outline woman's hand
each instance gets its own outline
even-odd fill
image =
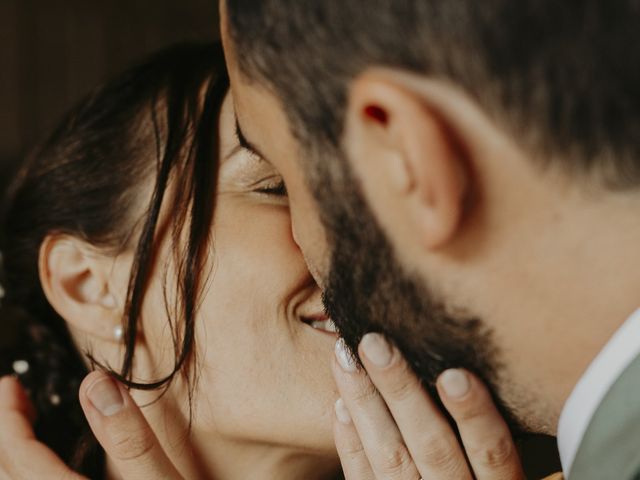
[[[103,373],[93,372],[85,378],[80,388],[80,402],[94,434],[109,456],[119,474],[126,480],[145,479],[155,479],[178,480],[182,478],[167,457],[143,415],[126,390]],[[36,439],[32,427],[33,409],[26,395],[17,380],[11,377],[0,378],[0,480],[64,479],[69,480],[87,480],[82,476],[72,471],[50,450]]]
[[[36,439],[32,427],[35,414],[32,406],[25,393],[16,379],[12,377],[2,377],[0,381],[0,480],[55,479],[81,480],[83,477],[73,472],[50,450]]]
[[[461,370],[447,370],[438,379],[437,387],[441,400],[456,423],[462,440],[461,445],[450,425],[428,395],[396,348],[388,344],[380,334],[369,334],[363,338],[358,351],[367,372],[356,369],[342,341],[337,342],[334,373],[341,397],[336,404],[336,419],[334,425],[334,434],[338,451],[347,480],[378,480],[458,479],[525,479],[518,453],[507,425],[497,410],[486,388],[473,375]]]

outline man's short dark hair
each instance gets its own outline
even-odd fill
[[[374,65],[398,67],[454,83],[465,90],[504,129],[533,156],[545,163],[556,163],[572,173],[596,174],[608,187],[625,188],[640,186],[640,0],[304,0],[226,0],[229,26],[243,74],[268,85],[282,101],[298,139],[315,146],[340,144],[348,85],[357,74]]]

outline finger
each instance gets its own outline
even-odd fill
[[[369,376],[383,398],[400,431],[418,469],[424,478],[444,478],[471,479],[472,477],[465,455],[452,428],[442,413],[430,397],[396,347],[388,343],[381,334],[371,333],[364,336],[359,347],[360,356]]]
[[[151,478],[173,480],[182,478],[163,450],[151,428],[140,410],[124,387],[103,372],[92,372],[84,380],[80,388],[80,402],[90,425],[96,437],[114,464],[119,474],[128,480],[146,479]]]
[[[36,410],[20,383],[15,377],[10,376],[0,378],[3,387],[0,391],[0,409],[7,410],[13,410],[21,413],[28,419],[31,424],[35,423],[36,415]]]
[[[383,400],[364,371],[357,369],[347,351],[344,342],[340,339],[336,344],[336,359],[333,363],[334,376],[340,393],[351,416],[354,425],[376,478],[417,480],[420,476],[400,433]]]
[[[437,386],[441,400],[457,424],[465,449],[473,470],[478,479],[525,479],[520,459],[509,428],[497,409],[488,390],[476,377],[463,370],[453,369],[444,372],[438,379]]]
[[[13,480],[24,480],[36,478],[46,480],[64,478],[70,480],[77,480],[86,479],[69,469],[55,453],[37,440],[33,431],[29,417],[33,409],[18,381],[12,377],[5,377],[0,380],[0,442],[0,471],[4,476]]]
[[[374,480],[375,477],[361,441],[353,424],[347,408],[342,399],[338,399],[335,405],[334,438],[338,454],[340,459],[345,480]]]

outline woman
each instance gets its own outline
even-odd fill
[[[39,406],[44,425],[39,429],[52,445],[70,445],[68,436],[56,439],[60,431],[45,424],[62,413],[71,418],[81,417],[76,400],[78,380],[91,362],[108,369],[133,389],[138,403],[149,405],[144,412],[168,450],[181,459],[179,469],[189,478],[292,478],[305,471],[304,478],[332,478],[339,469],[331,434],[331,415],[335,396],[328,364],[335,340],[323,314],[320,294],[291,235],[286,193],[276,171],[238,148],[220,48],[186,46],[169,49],[89,96],[69,114],[50,139],[29,160],[17,178],[6,215],[4,253],[9,302],[25,311],[31,319],[31,343],[16,363]],[[56,449],[69,460],[73,452]],[[175,452],[194,452],[181,457]]]

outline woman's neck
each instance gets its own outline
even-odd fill
[[[146,416],[166,454],[185,479],[219,480],[245,478],[273,479],[290,478],[302,478],[312,480],[333,480],[339,477],[340,469],[339,460],[335,454],[306,451],[302,449],[234,439],[212,433],[190,432],[180,419],[182,415],[170,413],[165,402],[159,402],[155,405],[142,410]],[[115,463],[107,456],[106,467],[106,478],[110,480],[120,480]]]
[[[200,462],[196,462],[201,465],[199,478],[222,479],[250,478],[271,479],[291,479],[302,478],[312,480],[333,480],[337,478],[339,470],[339,463],[335,455],[325,456],[318,453],[298,450],[289,447],[285,447],[246,442],[222,440],[210,443],[205,447],[199,449]]]
[[[335,458],[329,457],[313,456],[306,452],[296,452],[271,446],[243,446],[237,445],[230,456],[230,449],[217,449],[211,456],[202,451],[196,452],[196,449],[183,451],[183,455],[179,457],[169,454],[170,458],[185,479],[195,478],[210,480],[218,480],[244,478],[275,479],[285,478],[290,479],[302,478],[312,480],[334,480],[339,478],[340,468]],[[118,474],[116,464],[108,457],[106,479],[111,480],[120,480],[123,478]]]

